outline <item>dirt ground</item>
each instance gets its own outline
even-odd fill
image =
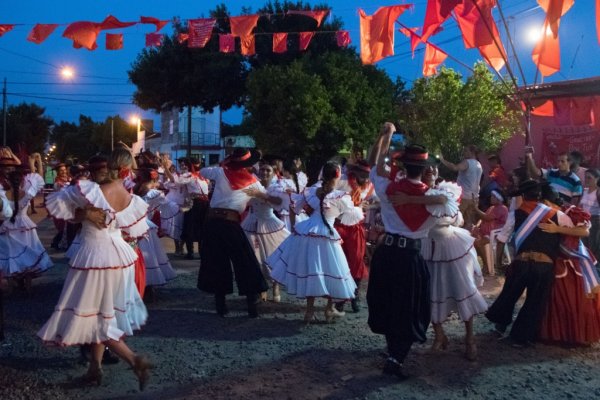
[[[178,274],[177,278],[158,290],[156,300],[148,305],[149,319],[143,330],[126,341],[136,352],[148,354],[156,366],[146,391],[140,393],[132,371],[122,362],[104,367],[105,375],[101,386],[84,386],[79,378],[87,370],[77,348],[47,348],[34,335],[50,315],[59,295],[67,269],[63,253],[50,253],[56,266],[34,281],[32,295],[27,295],[3,282],[5,293],[6,340],[0,344],[0,399],[279,399],[600,399],[600,355],[598,345],[587,348],[565,348],[540,345],[518,349],[503,341],[498,341],[490,323],[481,315],[474,319],[480,358],[475,363],[464,359],[463,325],[455,316],[444,325],[451,344],[444,352],[432,353],[428,349],[432,342],[414,346],[406,361],[406,370],[412,377],[403,383],[381,373],[385,344],[382,337],[371,333],[366,325],[367,313],[363,287],[361,309],[332,324],[319,323],[306,327],[302,321],[303,302],[283,295],[280,304],[268,302],[261,305],[259,319],[247,319],[244,298],[228,296],[228,305],[231,312],[225,319],[214,315],[212,298],[195,288],[199,260],[185,260],[171,257]],[[47,246],[54,232],[52,224],[38,207],[39,235]],[[502,278],[487,277],[482,292],[490,304],[500,290]],[[171,240],[162,239],[171,252]]]

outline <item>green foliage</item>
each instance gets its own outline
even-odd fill
[[[43,151],[48,136],[50,128],[54,123],[52,119],[44,115],[45,109],[33,103],[21,103],[21,104],[8,107],[7,120],[7,134],[6,132],[7,145],[15,151],[21,146],[29,153]]]
[[[399,127],[411,137],[412,141],[423,144],[435,152],[441,152],[450,160],[459,161],[462,147],[466,145],[475,145],[481,150],[488,152],[497,151],[505,140],[519,130],[519,114],[509,106],[506,88],[495,79],[484,63],[477,63],[474,68],[474,73],[464,81],[461,75],[451,69],[443,68],[437,76],[430,78],[421,78],[415,81],[410,93],[397,98],[396,109],[399,114]]]

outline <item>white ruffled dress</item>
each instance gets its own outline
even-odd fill
[[[39,261],[39,254],[29,247],[19,242],[10,236],[4,234],[0,234],[0,279],[3,277],[8,277],[19,272],[22,265],[29,265],[34,266]],[[10,203],[6,197],[4,191],[0,188],[0,199],[2,203],[2,211],[0,220],[5,220],[11,218],[13,213]]]
[[[323,221],[320,210],[320,201],[316,194],[318,187],[312,187],[305,190],[303,199],[297,202],[298,208],[307,204],[315,210],[308,219],[296,224],[292,233],[276,250],[266,261],[271,270],[272,279],[285,286],[288,293],[299,298],[314,297],[327,297],[337,300],[353,299],[356,285],[351,275],[347,261],[341,246],[341,238],[333,226],[335,218],[344,213],[355,213],[362,214],[362,210],[354,206],[350,197],[345,192],[336,190],[329,193],[323,200],[323,213],[333,232],[331,233]]]
[[[37,232],[37,226],[30,218],[27,214],[31,200],[35,197],[44,186],[44,180],[38,173],[30,173],[25,176],[20,189],[25,193],[18,201],[18,210],[14,223],[7,218],[0,227],[0,235],[5,235],[15,239],[10,244],[19,243],[18,248],[9,250],[10,257],[12,260],[10,270],[5,271],[6,276],[16,275],[24,273],[41,273],[54,265],[46,251],[39,238]],[[32,263],[30,257],[18,257],[19,250],[23,245],[33,251],[36,255],[36,259]],[[7,201],[13,211],[16,209],[14,201]],[[0,258],[4,258],[3,254]]]
[[[275,185],[271,185],[267,190],[268,195],[282,198],[282,205],[275,206],[267,201],[261,199],[253,198],[248,202],[248,213],[241,225],[249,241],[260,264],[263,275],[268,282],[271,278],[269,269],[265,263],[267,259],[291,233],[286,228],[285,223],[274,214],[274,209],[279,210],[285,205],[285,198],[289,198],[287,194],[278,190]]]
[[[186,201],[187,191],[185,178],[178,175],[174,176],[175,182],[167,182],[164,187],[168,189],[166,197],[167,201],[162,204],[159,209],[161,217],[161,229],[164,234],[175,240],[180,240],[183,229],[183,219],[184,217],[182,207],[184,207]]]
[[[105,198],[98,184],[91,181],[80,181],[78,184],[60,192],[49,195],[46,200],[46,206],[51,216],[67,220],[73,219],[75,210],[90,205],[106,211],[108,228],[99,229],[88,221],[82,222],[81,235],[81,245],[70,261],[70,265],[60,297],[52,315],[38,333],[39,337],[48,344],[63,346],[105,342],[110,339],[118,340],[125,335],[133,335],[133,330],[140,329],[147,319],[147,310],[135,286],[134,265],[137,258],[136,252],[132,248],[122,237],[122,231],[132,237],[139,237],[145,234],[148,229],[146,218],[147,204],[139,197],[132,194],[130,203],[123,211],[115,212]]]
[[[462,321],[468,321],[475,315],[486,312],[488,307],[487,303],[476,287],[483,285],[483,278],[481,270],[473,244],[475,240],[468,231],[459,227],[462,223],[462,216],[458,210],[457,201],[449,201],[444,205],[427,206],[428,210],[437,218],[437,223],[430,231],[427,239],[422,240],[421,253],[427,264],[431,278],[431,303],[432,307],[431,322],[436,323],[442,323],[449,317],[452,312],[457,312]],[[446,194],[455,200],[460,196],[460,188],[454,190],[453,183],[443,182],[437,188],[429,190],[426,195]]]
[[[158,209],[167,201],[164,195],[158,190],[152,188],[143,198],[149,206],[147,216],[147,222],[149,227],[148,234],[138,239],[138,245],[143,254],[146,270],[146,286],[157,286],[165,284],[176,277],[176,272],[172,267],[158,235],[158,226],[152,222],[150,218],[154,213]]]

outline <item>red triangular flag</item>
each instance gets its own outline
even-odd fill
[[[235,38],[233,35],[229,34],[219,34],[219,51],[225,53],[230,53],[235,51]]]
[[[418,28],[400,28],[399,31],[405,35],[410,38],[411,44],[412,57],[414,58],[414,52],[419,42],[421,42],[421,37],[417,34],[415,33],[420,29]]]
[[[548,21],[549,27],[554,37],[558,36],[559,23],[560,19],[574,4],[574,0],[537,0],[538,3],[546,13],[546,20]]]
[[[231,34],[238,37],[245,37],[251,34],[252,30],[256,27],[259,15],[248,15],[246,16],[230,17],[229,20],[230,20]]]
[[[58,24],[36,24],[32,29],[28,35],[27,40],[34,43],[39,44],[46,40],[49,35],[53,33],[58,26]]]
[[[436,33],[446,19],[450,17],[451,13],[455,6],[459,4],[463,0],[428,0],[426,11],[425,19],[422,32],[422,39],[425,43],[430,37]]]
[[[78,21],[68,25],[62,35],[64,37],[73,40],[73,48],[85,48],[89,50],[95,50],[97,47],[96,39],[100,31],[100,24],[87,21]]]
[[[14,24],[0,24],[0,36],[2,36],[6,33],[10,31],[14,28]]]
[[[188,47],[195,48],[203,48],[207,44],[211,37],[213,29],[216,23],[216,19],[210,18],[208,19],[198,19],[188,20],[188,30],[189,34]]]
[[[544,24],[543,35],[536,45],[532,53],[532,58],[538,69],[543,76],[549,76],[559,71],[560,69],[560,46],[559,37],[554,37],[549,31],[546,24]]]
[[[147,33],[146,36],[145,46],[148,47],[157,47],[161,46],[162,42],[163,34],[155,33]]]
[[[350,36],[348,31],[337,31],[336,34],[336,39],[338,47],[347,47],[351,42]]]
[[[305,51],[308,47],[315,33],[313,32],[300,32],[299,35],[299,50],[301,51]]]
[[[241,50],[241,54],[246,56],[250,56],[255,54],[255,35],[253,34],[248,34],[250,35],[242,36],[240,38]]]
[[[477,5],[472,0],[458,5],[454,8],[454,13],[463,37],[464,44],[467,49],[490,45],[494,43],[494,38],[490,29],[495,22],[492,16],[492,9],[495,5],[495,1],[483,0],[477,0]]]
[[[274,33],[273,36],[273,53],[285,53],[287,50],[287,40],[288,34],[286,33]]]
[[[394,23],[403,12],[413,6],[411,5],[395,5],[397,6],[381,7],[371,16],[367,16],[363,10],[359,8],[361,47],[361,59],[364,64],[373,64],[382,59],[394,54]]]
[[[124,28],[132,26],[138,23],[136,22],[123,22],[119,21],[115,16],[109,15],[109,16],[105,18],[103,22],[100,24],[101,28],[101,30],[106,30]]]
[[[434,76],[437,72],[437,67],[447,58],[447,54],[440,49],[438,47],[428,43],[426,43],[426,48],[423,69],[423,76]]]
[[[571,125],[571,98],[566,98],[555,98],[553,101],[554,121],[556,125],[562,126]]]
[[[119,33],[120,34],[116,34],[106,33],[106,49],[109,50],[119,50],[123,48],[123,34]]]
[[[145,24],[154,24],[156,27],[155,33],[161,30],[169,21],[167,20],[160,20],[154,17],[146,17],[142,16],[140,19],[140,23]]]
[[[590,125],[592,122],[592,117],[593,97],[573,97],[571,104],[571,116],[572,124],[577,126],[584,125]]]
[[[309,17],[314,19],[317,23],[317,27],[320,27],[321,24],[323,19],[329,12],[329,10],[320,10],[310,11],[294,10],[290,10],[286,12],[289,15],[301,15]]]

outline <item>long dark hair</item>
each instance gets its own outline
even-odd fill
[[[19,210],[19,203],[20,187],[23,177],[23,173],[20,169],[16,169],[8,174],[8,181],[11,187],[13,194],[14,205],[13,214],[9,221],[12,223],[14,223]]]
[[[300,188],[298,180],[298,169],[295,164],[292,160],[285,160],[283,164],[283,169],[288,172],[292,175],[292,178],[296,188],[296,193],[300,193]]]
[[[340,165],[333,161],[329,161],[323,166],[322,173],[322,183],[321,192],[318,197],[320,201],[319,207],[322,219],[324,223],[328,229],[330,234],[333,235],[334,233],[333,229],[326,219],[323,212],[323,204],[324,198],[335,189],[331,183],[336,177],[339,177],[340,171]]]

